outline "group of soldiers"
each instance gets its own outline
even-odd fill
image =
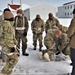
[[[1,29],[2,29],[0,33],[1,37],[0,35],[0,44],[2,47],[2,52],[5,54],[6,64],[2,70],[1,73],[1,75],[10,75],[12,72],[12,70],[16,64],[18,60],[18,57],[20,53],[19,51],[20,45],[20,40],[22,40],[22,55],[25,56],[30,56],[28,55],[30,54],[26,53],[27,45],[27,34],[29,26],[28,20],[27,19],[25,15],[24,17],[23,11],[22,9],[18,9],[17,12],[17,17],[16,15],[14,19],[14,16],[11,11],[7,8],[5,9],[4,10],[3,15],[3,19],[0,24],[1,24]],[[49,13],[48,15],[49,17],[47,21],[46,20],[46,24],[43,19],[42,20],[39,14],[37,14],[35,19],[33,20],[31,24],[31,28],[33,35],[33,42],[34,50],[36,50],[37,46],[37,39],[39,42],[39,54],[38,54],[40,58],[41,60],[44,55],[44,58],[48,61],[50,61],[50,58],[49,57],[55,53],[59,54],[56,52],[62,52],[62,51],[65,47],[67,44],[69,40],[67,37],[67,33],[66,35],[68,29],[69,28],[65,27],[59,23],[58,19],[55,18],[52,13]],[[45,45],[47,49],[46,50],[42,50],[43,44],[42,42],[43,38],[43,34],[44,30],[46,34],[44,38],[44,45]],[[65,52],[68,50],[64,51],[64,54],[69,54],[69,52]]]
[[[37,16],[40,17],[40,15],[38,15],[37,14],[36,19],[33,20],[31,26],[32,26],[33,34],[33,38],[34,44],[33,42],[34,48],[35,51],[36,49],[36,41],[38,37],[39,43],[39,50],[40,52],[38,54],[39,58],[42,59],[44,58],[48,61],[50,61],[51,56],[55,54],[57,55],[61,53],[65,54],[66,55],[70,55],[69,43],[68,45],[69,41],[69,38],[67,36],[68,27],[66,27],[60,24],[60,21],[59,23],[58,19],[55,18],[52,13],[49,13],[48,15],[49,17],[47,21],[46,22],[45,24],[44,21],[43,22],[41,18],[38,18],[39,20],[38,19],[37,21]],[[46,50],[42,50],[41,47],[42,49],[42,34],[45,29],[46,36],[45,34],[44,41],[44,45],[46,46]],[[39,26],[40,25],[42,26]],[[36,32],[38,33],[35,33]]]

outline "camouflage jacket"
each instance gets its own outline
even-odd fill
[[[48,42],[53,41],[54,41],[56,30],[58,30],[58,27],[54,26],[52,28],[48,29],[46,36],[44,37],[44,41]]]
[[[34,19],[31,24],[31,28],[33,33],[38,34],[42,33],[40,34],[42,34],[44,30],[44,26],[45,26],[44,22],[41,18],[38,22],[36,19]]]
[[[57,28],[60,24],[59,21],[55,18],[53,18],[53,20],[48,19],[46,22],[45,26],[45,30],[47,33],[47,30],[51,28],[53,26],[57,26]]]
[[[8,47],[14,47],[15,46],[14,42],[15,34],[14,36],[15,32],[15,31],[13,27],[14,26],[12,26],[10,21],[3,20],[1,24],[2,24],[2,29],[3,29],[2,33],[4,45]]]

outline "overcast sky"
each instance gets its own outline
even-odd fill
[[[39,3],[44,2],[53,7],[57,8],[59,6],[63,5],[65,3],[70,2],[75,0],[21,0],[23,4],[34,5]],[[7,4],[10,4],[12,1],[15,5],[15,3],[20,3],[20,0],[0,0],[0,10],[2,10],[7,7]]]

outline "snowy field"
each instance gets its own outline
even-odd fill
[[[39,52],[38,47],[37,45],[37,50],[34,51],[33,48],[33,44],[32,46],[33,40],[32,42],[32,37],[31,24],[30,26],[31,22],[30,20],[29,22],[29,28],[27,38],[28,38],[28,42],[27,45],[28,43],[27,50],[28,54],[29,52],[29,56],[28,57],[24,56],[22,56],[21,48],[20,51],[20,56],[17,64],[13,70],[13,74],[11,75],[64,75],[68,73],[69,72],[71,72],[72,68],[72,66],[70,66],[70,61],[71,63],[70,59],[66,59],[65,61],[53,61],[47,62],[44,60],[40,60],[38,57],[37,53]],[[70,24],[71,19],[59,19],[60,23],[63,25],[68,27]],[[0,68],[1,66],[0,71],[2,68],[2,63],[0,63]],[[42,49],[46,49],[45,48],[44,44]],[[45,33],[43,33],[43,38],[45,35]]]

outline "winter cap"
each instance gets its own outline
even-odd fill
[[[75,14],[75,9],[73,9],[73,14]]]
[[[7,10],[4,14],[4,19],[9,19],[14,17],[12,13],[8,11]]]
[[[53,14],[51,13],[49,13],[49,17],[53,17]]]
[[[22,9],[18,9],[17,12],[18,13],[23,14],[23,10]]]
[[[7,11],[11,12],[9,8],[5,8],[3,12],[4,13]]]

